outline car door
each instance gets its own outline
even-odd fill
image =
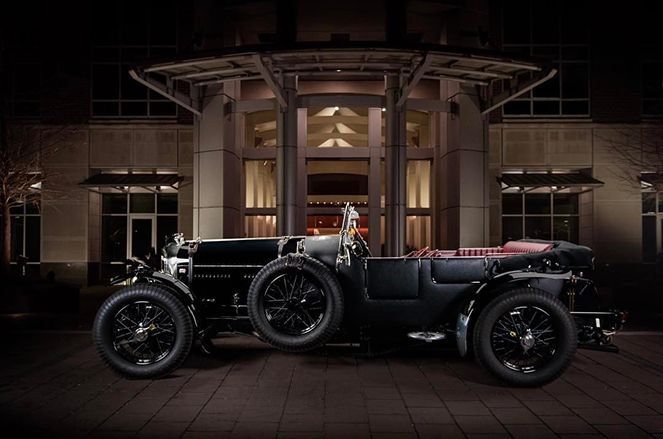
[[[366,259],[366,284],[367,294],[370,299],[412,300],[419,298],[419,259],[415,258],[405,258],[401,257],[389,258],[370,257]]]

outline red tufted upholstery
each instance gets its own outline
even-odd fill
[[[500,247],[487,247],[485,248],[459,248],[455,253],[456,256],[484,256],[490,253],[500,253],[501,251]]]
[[[529,242],[509,241],[503,246],[502,252],[509,253],[531,253],[548,251],[553,248],[553,243],[535,243]]]
[[[516,255],[526,253],[534,253],[552,250],[554,244],[550,243],[539,243],[515,241],[509,241],[502,247],[468,248],[460,248],[456,250],[438,250],[427,247],[409,253],[404,257],[411,258],[428,258],[451,257],[483,257],[487,256],[494,257],[503,257]]]

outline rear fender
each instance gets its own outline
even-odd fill
[[[466,303],[457,318],[456,331],[456,343],[461,356],[466,356],[470,348],[470,343],[473,327],[477,317],[483,308],[494,298],[516,287],[531,287],[543,290],[557,297],[561,294],[565,282],[571,279],[572,272],[558,273],[544,273],[516,271],[501,274],[494,277],[480,287]]]

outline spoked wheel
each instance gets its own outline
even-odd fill
[[[107,299],[100,309],[95,319],[93,330],[93,337],[98,351],[103,360],[117,373],[128,378],[153,378],[167,375],[180,366],[189,353],[193,342],[193,324],[184,304],[175,296],[161,286],[141,284],[122,289]]]
[[[475,355],[479,363],[498,378],[512,385],[527,386],[538,386],[554,380],[568,367],[576,350],[577,336],[574,321],[565,306],[558,299],[543,291],[532,288],[518,288],[497,297],[483,308],[475,326],[473,342]]]
[[[553,358],[557,345],[557,336],[553,325],[553,321],[548,312],[536,306],[518,306],[504,314],[496,321],[492,331],[491,338],[494,353],[500,362],[505,366],[515,371],[526,373],[533,372]]]
[[[250,287],[247,299],[248,314],[258,335],[273,346],[286,351],[299,352],[314,349],[326,343],[338,329],[342,320],[344,308],[342,291],[333,273],[321,263],[314,259],[303,256],[290,255],[275,260],[265,266],[255,277]]]
[[[279,275],[268,285],[263,294],[263,307],[266,319],[273,328],[282,333],[295,336],[299,336],[309,333],[319,325],[325,315],[326,303],[324,290],[312,279],[300,272],[292,272]]]
[[[113,347],[123,358],[137,365],[147,365],[156,363],[168,355],[175,344],[175,326],[172,316],[163,307],[148,301],[137,301],[123,307],[115,316],[113,324]]]

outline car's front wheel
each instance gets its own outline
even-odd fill
[[[495,376],[506,383],[519,386],[538,386],[549,382],[561,375],[571,362],[575,353],[577,344],[577,335],[574,322],[565,305],[548,293],[532,288],[518,288],[497,297],[485,306],[478,318],[474,331],[473,343],[475,356],[479,363]]]
[[[97,313],[93,329],[93,337],[98,352],[103,360],[117,373],[128,378],[155,378],[167,375],[180,366],[189,354],[193,341],[193,323],[183,303],[171,293],[159,286],[146,284],[139,284],[122,289],[108,298]]]

